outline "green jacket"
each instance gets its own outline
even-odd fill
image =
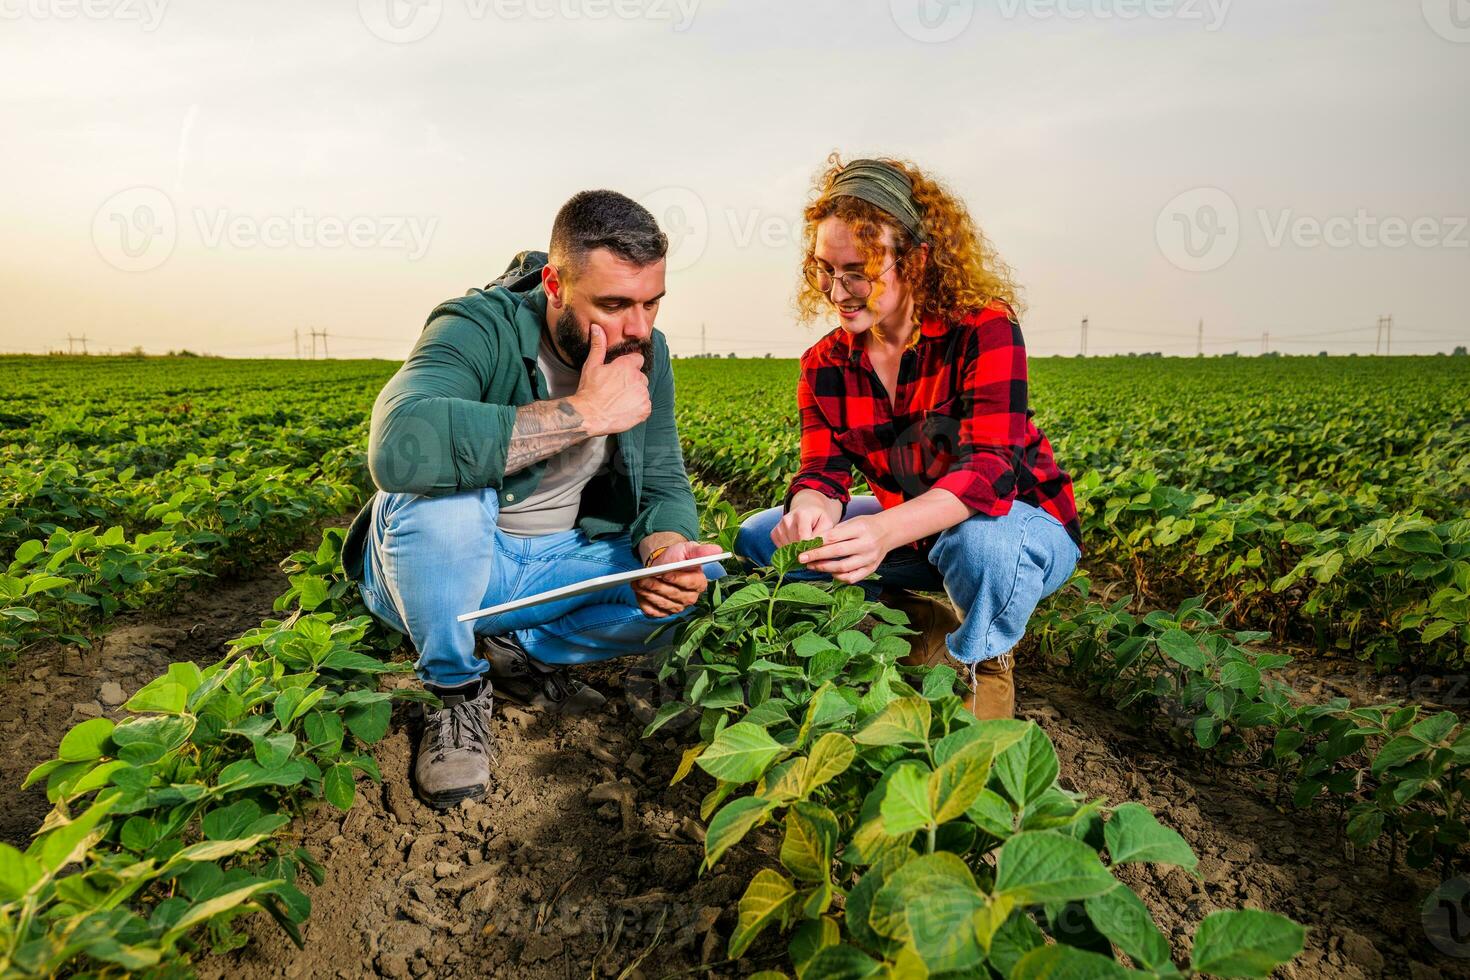
[[[548,397],[546,381],[536,364],[545,317],[547,299],[539,280],[545,253],[522,252],[497,282],[436,307],[412,353],[376,398],[370,424],[367,466],[379,491],[440,495],[488,487],[498,489],[505,503],[524,498],[539,486],[545,461],[506,476],[504,467],[517,407]],[[697,512],[684,465],[674,415],[674,382],[666,339],[655,330],[650,375],[651,414],[644,422],[616,436],[612,464],[585,489],[578,525],[591,538],[628,533],[634,546],[651,533],[670,530],[694,541],[700,533]],[[343,563],[348,576],[359,580],[370,520],[370,502],[355,517],[344,544]]]

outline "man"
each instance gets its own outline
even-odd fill
[[[570,677],[565,667],[644,650],[657,622],[684,614],[722,569],[717,563],[467,623],[457,615],[612,572],[712,555],[719,547],[695,543],[699,527],[673,415],[674,386],[667,344],[652,327],[665,290],[666,238],[648,211],[622,194],[603,190],[578,193],[562,207],[553,224],[549,254],[522,252],[499,281],[436,307],[411,355],[378,396],[372,414],[367,463],[379,491],[352,524],[343,561],[373,614],[410,638],[418,652],[417,673],[444,706],[426,717],[414,777],[425,802],[440,808],[483,795],[489,779],[491,690],[516,701],[570,714],[601,706],[603,696]]]

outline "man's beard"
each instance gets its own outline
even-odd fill
[[[581,370],[590,354],[590,330],[583,330],[571,308],[566,306],[555,323],[555,340],[571,366]],[[647,340],[627,339],[608,349],[604,361],[609,362],[620,356],[630,353],[639,353],[643,355],[643,372],[648,373],[652,365],[653,345],[651,337]]]

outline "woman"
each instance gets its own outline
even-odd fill
[[[808,570],[854,584],[876,573],[886,601],[906,610],[921,633],[906,664],[940,663],[948,656],[969,667],[967,707],[980,719],[1013,716],[1012,651],[1037,603],[1068,580],[1080,555],[1080,531],[1069,477],[1055,462],[1049,442],[1030,420],[1025,353],[1010,274],[973,224],[963,203],[914,166],[894,160],[857,160],[844,165],[834,156],[818,179],[815,200],[804,210],[805,269],[797,304],[805,322],[830,309],[839,325],[803,355],[798,390],[802,427],[802,464],[783,505],[752,516],[742,526],[737,546],[748,559],[765,564],[778,546],[818,537],[824,542],[799,557]],[[904,589],[944,590],[957,608],[909,595]],[[866,478],[873,496],[849,496],[853,466]]]

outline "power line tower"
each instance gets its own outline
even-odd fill
[[[1378,316],[1375,338],[1375,353],[1391,354],[1391,339],[1392,315]]]
[[[1204,330],[1203,321],[1201,317],[1198,324],[1197,337],[1197,356],[1202,356],[1203,352],[1203,340]]]
[[[68,333],[68,354],[75,354],[75,344],[79,342],[82,346],[82,354],[87,355],[87,337],[83,335],[79,337],[74,337]]]
[[[1263,332],[1261,354],[1264,355],[1268,352],[1269,342],[1269,331]]]
[[[319,331],[314,329],[310,330],[311,346],[311,359],[316,360],[316,340],[319,336],[322,341],[323,358],[329,358],[329,352],[327,344],[327,331],[323,330]]]
[[[707,344],[707,333],[706,324],[702,323],[701,326],[701,355],[707,355],[708,351]]]
[[[1087,346],[1089,318],[1084,316],[1081,321],[1081,331],[1080,356],[1087,357]]]
[[[300,349],[299,328],[293,330],[293,336],[295,348],[295,357],[300,360]]]

